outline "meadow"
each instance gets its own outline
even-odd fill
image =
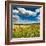
[[[15,38],[27,38],[36,37],[40,37],[40,24],[38,23],[34,24],[19,24],[21,25],[17,24],[14,24],[13,27],[13,31],[12,29],[13,35],[12,33],[14,39]]]

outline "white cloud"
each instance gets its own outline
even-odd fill
[[[41,11],[38,9],[35,10],[35,12],[30,10],[26,10],[25,8],[18,8],[14,10],[13,9],[13,13],[19,13],[29,16],[36,16],[37,13]]]
[[[20,18],[18,15],[13,15],[13,22],[18,22]]]
[[[13,13],[19,13],[19,11],[15,9],[14,11],[13,9]]]
[[[41,11],[39,10],[41,9],[36,9],[35,11],[36,13]]]
[[[37,13],[41,11],[38,9],[35,10],[35,12],[30,10],[26,10],[25,8],[17,8],[19,12],[28,16],[36,16]]]
[[[36,12],[30,11],[32,10],[27,10],[24,8],[17,8],[20,12],[21,13],[29,16],[30,14],[30,16],[34,14]]]
[[[35,16],[35,12],[28,10],[26,10],[26,14],[27,12],[29,16],[32,16],[30,15]]]
[[[26,9],[24,8],[16,8],[20,11],[26,11]]]
[[[19,12],[19,13],[24,14],[25,14],[26,10],[27,9],[21,8],[17,8]]]
[[[13,18],[17,18],[18,20],[19,16],[17,15],[13,15]]]

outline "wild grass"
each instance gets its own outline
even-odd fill
[[[39,37],[40,35],[40,24],[32,24],[26,25],[22,24],[24,25],[13,25],[13,37],[16,38],[26,38],[35,37]]]

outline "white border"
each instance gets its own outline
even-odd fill
[[[33,37],[33,38],[13,38],[10,40],[10,42],[21,42],[21,41],[36,41],[36,40],[43,40],[43,5],[32,5],[32,6],[42,6],[40,9],[40,37],[37,37],[37,38],[35,37],[35,38]],[[9,5],[10,8],[9,8],[9,11],[10,11],[10,22],[11,22],[11,6],[12,4]],[[11,34],[11,24],[9,23],[10,26],[10,34]],[[24,4],[20,4],[20,5],[24,5]],[[25,5],[29,5],[29,4],[25,4]],[[19,5],[19,4],[16,4],[16,5]],[[10,38],[11,38],[11,35],[10,35]],[[15,3],[14,3],[15,6]],[[31,5],[30,6],[31,6]]]

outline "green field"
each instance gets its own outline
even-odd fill
[[[19,25],[20,24],[16,25],[18,24],[13,25],[13,32],[12,36],[13,34],[13,38],[25,38],[36,37],[40,37],[40,24],[39,23],[37,24],[29,24],[25,25],[27,24],[23,25],[25,24],[21,25],[23,24]]]

